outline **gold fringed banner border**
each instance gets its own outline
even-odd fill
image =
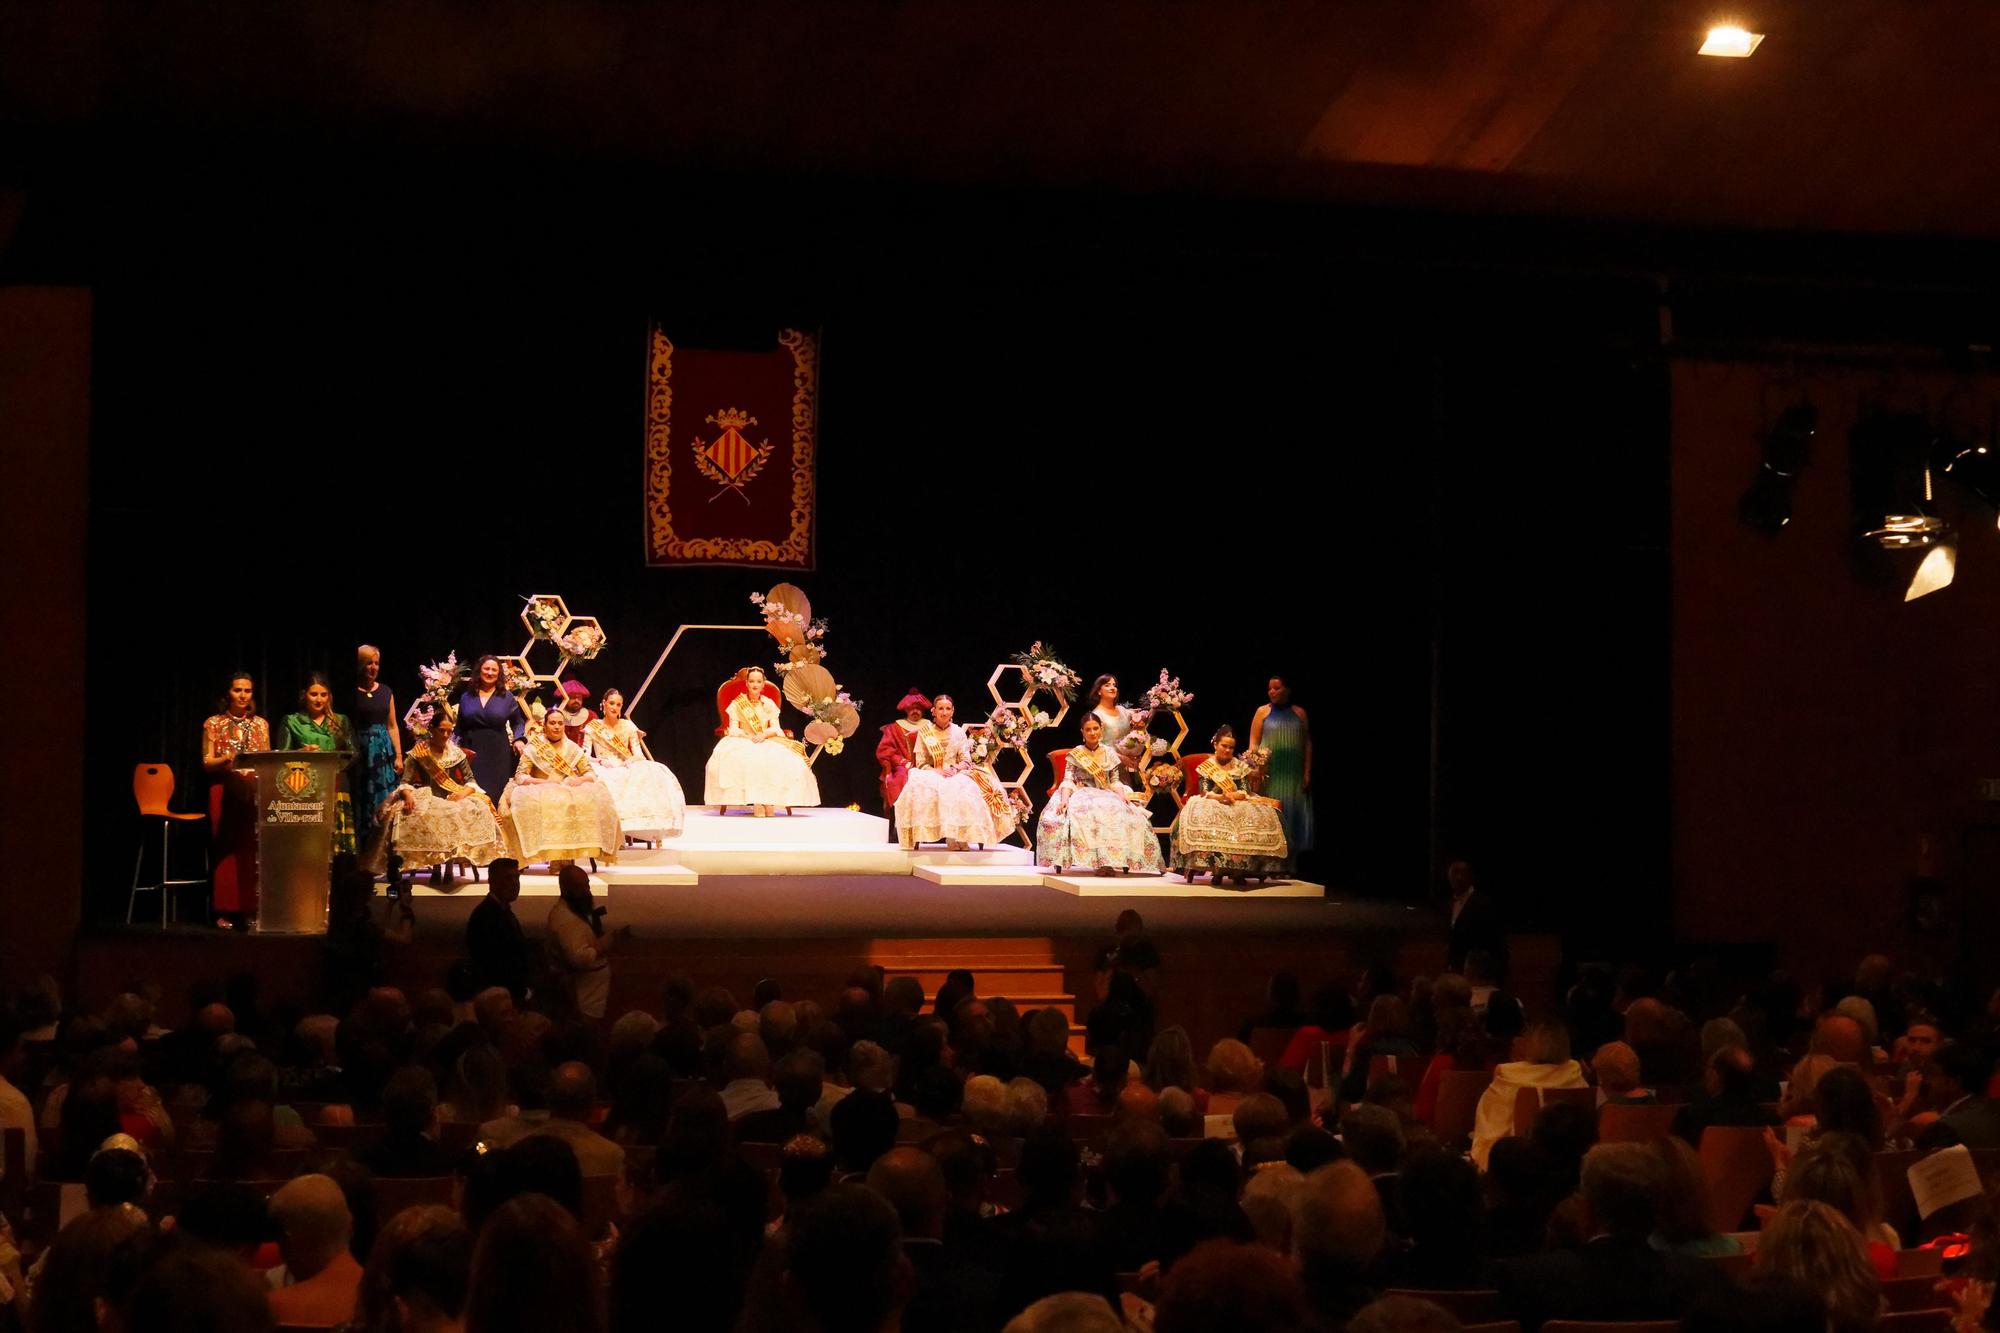
[[[815,557],[818,333],[791,329],[780,330],[775,351],[761,354],[677,347],[656,322],[650,328],[645,417],[645,555],[648,566],[725,565],[812,570]],[[789,420],[789,440],[775,445],[762,430]],[[677,436],[674,413],[677,393],[684,411]],[[679,470],[680,492],[675,491],[677,451],[685,451]]]

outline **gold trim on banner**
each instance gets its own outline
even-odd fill
[[[792,329],[781,330],[778,341],[794,359],[794,393],[792,405],[793,448],[790,531],[783,543],[732,538],[684,538],[675,534],[672,510],[671,477],[672,343],[657,324],[651,329],[646,416],[647,556],[649,564],[676,561],[758,565],[779,564],[809,569],[815,497],[814,467],[817,382],[817,340],[814,334]]]

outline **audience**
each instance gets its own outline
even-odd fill
[[[464,1333],[602,1333],[604,1322],[599,1279],[591,1249],[571,1212],[545,1195],[525,1192],[499,1206],[480,1229],[472,1260],[464,1325]]]
[[[326,1327],[343,1323],[354,1317],[363,1269],[348,1249],[353,1221],[340,1185],[326,1175],[311,1174],[291,1180],[271,1197],[268,1210],[279,1234],[279,1248],[293,1285],[272,1290],[267,1298],[273,1319],[280,1324]]]
[[[1885,1306],[1876,1268],[1868,1260],[1861,1235],[1845,1217],[1825,1203],[1801,1200],[1784,1203],[1766,1224],[1759,1240],[1758,1272],[1792,1279],[1820,1298],[1823,1315],[1833,1333],[1858,1333],[1875,1328]]]
[[[1529,1027],[1523,1038],[1521,1058],[1497,1065],[1493,1080],[1476,1107],[1471,1157],[1484,1170],[1494,1143],[1513,1133],[1516,1097],[1522,1089],[1562,1089],[1587,1087],[1580,1064],[1570,1057],[1568,1032],[1560,1023],[1548,1022]]]
[[[462,1326],[475,1240],[458,1213],[447,1207],[426,1205],[408,1208],[389,1221],[377,1238],[360,1281],[357,1324],[368,1333],[453,1333]]]

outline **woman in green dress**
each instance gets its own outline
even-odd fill
[[[326,676],[313,672],[300,696],[300,709],[285,716],[280,744],[282,749],[327,752],[351,752],[354,748],[352,729],[346,717],[332,710],[332,692]],[[337,775],[336,794],[336,821],[333,839],[333,853],[356,851],[355,827],[345,767]]]
[[[1285,679],[1273,675],[1267,682],[1267,704],[1257,710],[1252,719],[1249,746],[1252,751],[1263,748],[1270,752],[1262,793],[1281,802],[1281,815],[1291,856],[1313,850],[1312,769],[1312,744],[1309,723],[1304,711],[1292,704]]]

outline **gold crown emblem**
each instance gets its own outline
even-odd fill
[[[706,422],[728,429],[739,429],[756,424],[756,418],[743,410],[731,407],[706,417]]]

